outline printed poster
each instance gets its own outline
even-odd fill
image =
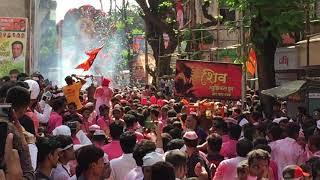
[[[182,60],[178,60],[176,64],[175,89],[175,95],[182,97],[208,98],[217,99],[226,99],[237,100],[241,98],[242,78],[242,66],[237,64],[225,63],[220,63],[200,61]]]
[[[0,17],[0,76],[8,75],[9,71],[13,69],[17,69],[21,72],[25,71],[26,52],[27,42],[27,18],[18,18],[4,17]]]

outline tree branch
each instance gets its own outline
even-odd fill
[[[144,17],[145,21],[153,25],[155,28],[160,30],[160,32],[168,32],[173,29],[171,28],[158,17],[152,12],[150,10],[147,5],[146,0],[136,0],[136,1],[143,11],[145,15]]]
[[[213,16],[209,14],[208,9],[210,5],[210,3],[211,2],[207,1],[202,5],[202,10],[203,14],[206,19],[210,20],[211,21],[203,24],[205,27],[209,27],[214,26],[218,24],[218,22]]]
[[[140,7],[144,12],[150,11],[147,5],[147,4],[146,0],[135,0]]]

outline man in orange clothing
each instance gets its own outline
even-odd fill
[[[83,107],[82,106],[79,96],[80,96],[80,91],[82,87],[86,82],[86,80],[78,77],[75,76],[77,75],[73,75],[71,76],[67,76],[65,79],[67,85],[63,87],[63,92],[67,100],[68,104],[72,103],[72,102],[76,104],[77,108],[77,110],[79,110]],[[75,82],[73,78],[73,77],[80,81],[76,82]]]

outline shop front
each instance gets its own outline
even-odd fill
[[[274,63],[275,71],[275,75],[277,87],[278,86],[288,82],[300,79],[304,76],[304,71],[301,67],[299,63],[299,59],[298,48],[297,46],[291,46],[289,47],[282,47],[277,49],[275,55]]]

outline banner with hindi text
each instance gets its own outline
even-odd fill
[[[8,72],[13,69],[17,69],[21,72],[25,72],[25,62],[27,43],[27,18],[0,17],[0,76],[8,75]]]
[[[175,95],[182,97],[208,98],[217,99],[226,99],[237,100],[241,98],[242,70],[242,66],[238,64],[220,63],[199,61],[183,60],[178,60],[176,64],[175,91]]]

